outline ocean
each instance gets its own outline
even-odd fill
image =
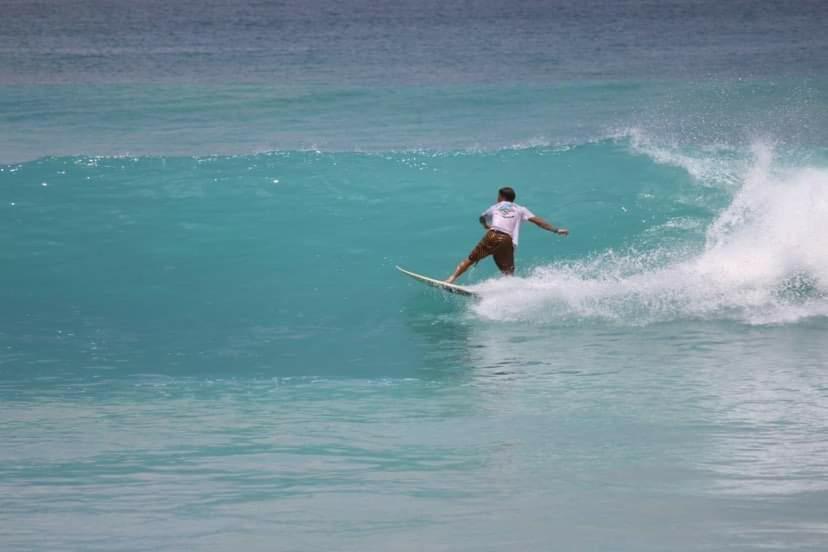
[[[0,546],[3,550],[534,551],[828,550],[828,32],[828,3],[811,1],[371,1],[6,0],[0,4]],[[480,300],[449,296],[403,277],[394,266],[446,278],[482,235],[477,219],[505,184],[516,188],[518,202],[572,233],[566,239],[525,226],[513,278],[501,278],[488,258],[462,278]]]

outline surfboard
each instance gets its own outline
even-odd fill
[[[462,286],[435,279],[406,270],[396,265],[397,270],[417,281],[453,294],[470,297],[477,297],[476,293]]]

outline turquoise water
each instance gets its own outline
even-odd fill
[[[372,5],[220,3],[130,6],[79,0],[62,12],[51,3],[9,2],[0,24],[0,476],[0,547],[9,550],[733,550],[826,549],[828,497],[828,249],[828,84],[824,79],[827,13],[821,3],[559,3]],[[481,237],[477,218],[504,183],[516,187],[519,202],[572,233],[565,240],[529,227],[522,231],[515,278],[499,278],[491,261],[482,262],[463,279],[480,297],[479,302],[445,295],[400,276],[395,265],[444,278]]]

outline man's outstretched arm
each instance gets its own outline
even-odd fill
[[[565,236],[569,234],[568,229],[564,228],[557,228],[542,218],[537,216],[533,216],[528,219],[530,223],[531,222],[541,228],[550,232],[560,235]]]

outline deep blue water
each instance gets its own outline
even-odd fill
[[[828,253],[822,239],[828,232],[828,8],[821,2],[247,2],[11,1],[0,5],[0,457],[0,548],[11,550],[725,550],[828,548],[828,348]],[[519,202],[572,232],[566,240],[526,227],[521,234],[517,278],[501,279],[487,260],[463,279],[482,296],[478,302],[442,295],[398,275],[395,265],[444,278],[481,236],[477,218],[505,183],[517,188]]]

